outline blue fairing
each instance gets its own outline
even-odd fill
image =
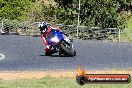
[[[60,32],[56,30],[52,29],[51,33],[52,33],[51,37],[49,38],[48,39],[48,44],[52,45],[52,46],[56,47],[56,46],[60,41],[64,39],[63,36],[64,35]],[[56,37],[60,40],[57,42],[52,42],[51,39],[55,37]]]

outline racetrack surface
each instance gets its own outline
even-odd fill
[[[5,56],[5,58],[1,60],[0,61],[0,70],[76,70],[81,64],[85,69],[90,70],[95,70],[122,69],[128,69],[132,67],[132,43],[120,43],[104,42],[98,41],[100,42],[95,41],[77,40],[74,41],[74,46],[77,52],[77,55],[74,57],[70,57],[60,56],[57,54],[56,54],[52,56],[45,56],[44,51],[44,47],[43,43],[39,37],[24,36],[10,35],[0,35],[0,54],[4,54]]]

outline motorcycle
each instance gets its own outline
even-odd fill
[[[73,41],[67,38],[66,35],[65,36],[62,32],[52,29],[50,33],[48,35],[46,39],[49,45],[50,45],[50,49],[52,49],[48,52],[45,52],[45,55],[49,56],[55,53],[59,52],[59,55],[63,55],[62,54],[73,57],[74,56],[76,55],[76,52],[74,48],[73,47],[72,41],[73,43]]]

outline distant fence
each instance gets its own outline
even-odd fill
[[[117,28],[102,28],[104,29],[97,27],[91,27],[83,26],[67,25],[62,25],[65,27],[63,27],[63,31],[64,31],[68,34],[69,34],[70,37],[75,38],[86,40],[92,40],[107,41],[122,42],[132,42],[132,29],[125,29],[121,30]],[[58,26],[63,26],[61,25],[59,24]]]
[[[81,37],[83,39],[98,40],[107,40],[111,41],[112,40],[121,42],[120,41],[120,29],[116,28],[107,28],[103,29],[98,27],[89,27],[91,28],[84,29],[79,31],[79,37]]]
[[[76,38],[86,40],[92,40],[107,41],[111,41],[120,42],[127,41],[131,42],[132,40],[132,30],[130,29],[124,29],[123,31],[117,28],[104,28],[104,29],[97,27],[91,27],[83,26],[69,25],[57,24],[58,27],[61,27],[64,32],[68,34],[70,38]],[[31,23],[30,21],[19,22],[15,20],[13,21],[12,21],[5,19],[0,22],[0,30],[1,34],[10,34],[12,33],[20,35],[39,35],[38,22]]]
[[[78,26],[68,25],[64,25],[63,31],[64,31],[68,34],[69,34],[70,37],[75,38],[86,40],[111,40],[112,41],[113,40],[121,42],[120,41],[120,37],[121,37],[120,33],[120,29],[114,28],[108,28],[102,29],[98,27],[90,27],[90,28],[86,26]]]
[[[1,34],[12,34],[27,35],[39,35],[38,24],[38,22],[31,23],[30,21],[25,21],[21,22],[13,20],[14,21],[10,21],[10,20],[5,19],[1,21],[0,24],[0,30]]]

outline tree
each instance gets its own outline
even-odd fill
[[[68,7],[71,7],[73,3],[73,0],[55,0],[55,2],[57,2],[60,8],[61,7],[66,7],[64,8]]]
[[[127,17],[125,17],[125,16],[121,14],[116,12],[116,10],[119,6],[121,3],[122,2],[127,4],[132,0],[80,0],[81,2],[80,19],[80,23],[81,25],[92,26],[96,26],[104,28],[111,27],[123,28],[125,27],[121,25],[124,25],[127,19]],[[66,8],[60,12],[58,18],[60,17],[62,20],[62,18],[68,22],[72,24],[73,23],[77,23],[77,14],[75,13],[78,13],[78,0],[72,0],[72,2],[70,4],[71,7],[67,6],[64,6],[69,4],[61,5],[61,8]],[[59,4],[63,4],[61,3],[66,1],[64,0],[57,0]],[[69,14],[69,11],[72,11],[73,15]],[[60,7],[59,5],[58,7]]]
[[[32,1],[33,0],[0,0],[0,17],[7,19],[12,19],[12,20],[16,19],[21,20],[26,20],[26,11],[29,5]]]

